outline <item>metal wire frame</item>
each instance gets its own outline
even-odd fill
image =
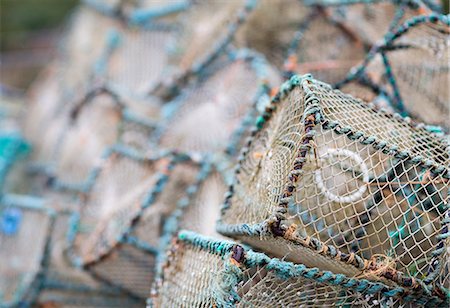
[[[292,189],[288,189],[280,198],[280,205],[266,221],[254,224],[250,223],[230,224],[224,223],[223,218],[218,224],[217,229],[221,234],[239,238],[248,243],[263,250],[270,244],[278,247],[272,251],[283,256],[290,255],[285,248],[293,249],[301,254],[305,252],[305,248],[314,250],[318,256],[309,262],[322,269],[330,268],[338,268],[344,272],[358,275],[358,271],[368,267],[375,270],[381,265],[364,259],[356,253],[347,253],[340,251],[332,245],[325,245],[315,238],[309,237],[305,238],[296,228],[289,224],[287,209],[289,196],[292,195]],[[383,277],[394,281],[400,285],[408,288],[412,286],[418,292],[418,297],[434,294],[446,298],[445,291],[441,292],[442,285],[425,285],[435,281],[438,269],[445,262],[442,258],[442,254],[445,249],[445,239],[448,235],[448,223],[444,217],[441,222],[442,226],[441,234],[437,235],[432,259],[429,265],[428,279],[421,280],[407,275],[399,271],[380,271]],[[265,113],[256,121],[256,125],[252,132],[253,137],[262,129],[277,107],[277,103],[296,87],[302,84],[308,89],[307,84],[313,84],[318,81],[311,81],[308,76],[302,77],[294,76],[291,80],[285,83],[278,94],[274,96],[270,105],[266,107]],[[406,156],[389,148],[384,141],[376,141],[376,137],[370,137],[370,144],[386,153],[390,153],[402,159],[410,157],[411,163],[421,165],[432,173],[446,181],[450,176],[449,170],[443,166],[431,160],[426,161],[423,157],[414,158],[410,153]],[[315,97],[312,91],[306,98],[306,108],[304,117],[306,133],[302,144],[310,144],[314,134],[313,128],[316,123],[329,123],[322,118],[319,104],[320,100]],[[233,208],[231,202],[235,189],[233,184],[227,194],[222,212],[222,216]],[[247,142],[241,153],[241,158],[235,174],[240,174],[239,166],[248,154],[248,149],[253,140],[251,136]],[[307,152],[301,147],[299,153],[299,162],[291,173],[294,173],[302,169],[304,156]],[[355,134],[351,131],[338,131],[338,134]],[[448,211],[448,206],[444,201],[442,211]],[[403,121],[399,115],[393,117],[398,121]],[[342,260],[338,264],[332,265],[337,260]],[[289,177],[295,180],[299,175]],[[386,114],[388,118],[392,117]]]
[[[375,282],[368,280],[308,267],[300,263],[293,263],[271,257],[263,253],[255,252],[237,243],[205,237],[190,231],[181,231],[176,240],[172,243],[173,247],[167,254],[167,260],[164,265],[160,283],[154,289],[148,301],[148,307],[159,307],[167,305],[178,307],[186,303],[197,306],[216,306],[220,307],[282,304],[287,306],[307,303],[314,306],[331,305],[345,306],[351,303],[362,305],[381,305],[390,301],[402,306],[408,304],[412,306],[417,303],[435,306],[445,304],[438,297],[422,298],[418,301],[410,291],[404,288],[389,285],[379,281]],[[305,285],[312,290],[311,294],[304,290]],[[317,290],[320,294],[321,298],[317,297]]]
[[[367,70],[376,57],[380,56],[382,60],[382,66],[389,86],[392,93],[389,93],[390,99],[388,100],[392,102],[392,108],[403,116],[410,116],[410,111],[408,107],[408,101],[404,101],[402,97],[408,93],[401,93],[397,83],[396,76],[394,76],[389,58],[389,52],[397,50],[395,43],[409,32],[414,30],[414,28],[424,24],[440,24],[446,26],[450,26],[450,21],[447,15],[434,14],[412,17],[401,25],[388,32],[384,37],[384,41],[374,46],[367,55],[362,64],[354,67],[345,79],[335,84],[334,87],[339,88],[350,82],[368,74]],[[414,116],[421,117],[418,114]],[[402,48],[402,46],[398,46],[398,48]]]

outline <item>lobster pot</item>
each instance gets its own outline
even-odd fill
[[[450,21],[447,17],[443,17],[442,21],[423,23],[410,28],[408,32],[399,36],[386,44],[390,46],[406,46],[405,48],[401,48],[387,52],[386,56],[396,87],[393,91],[398,91],[399,98],[403,101],[404,107],[411,115],[429,124],[434,124],[443,125],[448,127],[448,117],[450,113],[449,106],[449,91],[448,86],[450,65],[449,54]],[[386,70],[390,69],[386,66]]]
[[[58,142],[58,150],[55,156],[55,173],[58,180],[64,183],[80,183],[86,180],[89,173],[96,165],[106,149],[119,141],[127,141],[141,148],[145,146],[145,140],[151,132],[152,124],[148,120],[156,114],[158,109],[150,104],[136,108],[127,101],[118,96],[115,91],[93,91],[71,111],[70,125],[60,134]],[[135,114],[139,112],[139,117]]]
[[[405,116],[407,115],[429,124],[447,126],[447,120],[449,112],[448,103],[448,87],[444,86],[448,82],[449,61],[448,50],[450,22],[447,16],[436,14],[418,16],[408,19],[400,26],[387,33],[383,42],[373,48],[362,64],[354,68],[344,81],[339,83],[339,86],[355,80],[363,75],[368,76],[377,87],[384,89],[389,98],[390,104],[389,108]]]
[[[173,110],[167,117],[160,134],[155,135],[155,141],[161,148],[174,149],[185,152],[213,153],[223,151],[232,140],[233,132],[239,128],[244,118],[254,111],[255,105],[261,95],[261,83],[271,70],[265,63],[250,55],[239,57],[234,60],[218,64],[208,77],[183,91],[177,98],[172,101],[167,109]],[[271,80],[279,80],[275,72]]]
[[[132,306],[136,306],[137,302],[122,292],[110,286],[104,285],[95,280],[85,271],[77,267],[73,267],[66,255],[67,239],[71,229],[71,219],[70,212],[59,212],[54,218],[54,224],[48,238],[48,248],[47,252],[44,256],[42,273],[39,277],[39,286],[35,293],[35,297],[31,298],[32,303],[37,305],[74,306],[96,306],[107,307],[120,305]],[[25,200],[38,202],[43,200],[30,197],[21,197]]]
[[[226,306],[249,307],[267,307],[280,306],[285,307],[322,306],[342,306],[349,305],[357,307],[378,306],[389,304],[395,306],[409,304],[385,295],[390,288],[382,283],[374,283],[342,275],[338,276],[330,272],[322,271],[316,268],[311,269],[303,265],[279,260],[260,253],[249,250],[231,242],[204,237],[190,231],[182,231],[175,242],[173,249],[168,253],[167,260],[163,268],[163,276],[152,293],[150,300],[150,306],[155,307],[221,307]],[[377,285],[378,291],[374,289],[368,292],[371,285]],[[348,288],[347,281],[352,281],[353,288]],[[366,283],[368,290],[359,286]]]
[[[400,24],[405,20],[415,15],[422,14],[430,11],[425,5],[419,2],[409,3],[400,3],[393,1],[383,1],[379,2],[375,1],[370,2],[356,1],[322,1],[310,1],[309,4],[320,4],[326,6],[331,16],[353,31],[366,43],[370,45],[376,43],[383,38],[383,35]]]
[[[317,78],[329,83],[334,83],[343,79],[348,73],[351,67],[364,58],[365,52],[362,42],[355,32],[345,27],[340,23],[323,14],[320,10],[315,16],[309,19],[303,30],[301,35],[295,37],[290,48],[287,61],[287,68],[298,74],[312,73]]]
[[[198,164],[184,156],[169,157],[153,160],[144,157],[140,157],[136,153],[132,156],[122,151],[112,155],[104,164],[103,169],[99,170],[94,183],[84,202],[76,228],[72,251],[72,259],[79,264],[84,264],[86,268],[93,277],[124,290],[135,297],[143,299],[147,294],[151,284],[158,250],[157,249],[164,221],[175,208],[177,201],[183,197],[190,186],[195,183],[199,169]]]
[[[301,1],[291,0],[260,0],[256,6],[253,12],[249,15],[248,20],[236,34],[235,42],[237,46],[251,48],[261,53],[267,58],[269,62],[279,68],[283,67],[286,57],[288,48],[292,40],[299,32],[299,26],[307,20],[306,18],[312,9],[305,7]]]
[[[391,116],[307,76],[295,77],[286,82],[267,108],[267,112],[257,121],[256,133],[242,153],[234,185],[226,199],[219,229],[222,233],[242,239],[263,250],[273,252],[278,256],[303,260],[306,265],[347,273],[385,266],[376,274],[390,279],[393,272],[405,278],[423,279],[434,276],[436,255],[441,255],[446,229],[444,217],[448,207],[447,200],[449,172],[448,168],[449,156],[446,142],[422,128],[416,127],[398,117]],[[324,257],[306,257],[311,251]],[[266,240],[262,240],[264,234],[269,234]],[[339,265],[339,260],[347,263]]]
[[[65,114],[71,104],[88,90],[95,75],[96,61],[105,62],[101,58],[105,56],[103,50],[108,49],[107,34],[115,22],[86,7],[79,7],[73,15],[67,28],[65,38],[62,42],[55,61],[47,67],[45,71],[39,75],[35,83],[31,86],[30,95],[23,123],[25,135],[31,142],[36,144],[36,151],[35,158],[41,161],[50,157],[55,145],[51,143],[58,139],[55,137],[61,130],[66,118]]]
[[[15,306],[36,290],[39,274],[42,269],[42,261],[45,255],[45,246],[51,231],[51,218],[46,210],[38,208],[33,209],[15,206],[11,206],[2,204],[0,208],[0,258],[1,262],[0,271],[0,303],[2,307]]]

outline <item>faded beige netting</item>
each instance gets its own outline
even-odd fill
[[[345,80],[336,84],[343,89],[350,81],[354,83],[360,77],[368,78],[372,84],[382,90],[389,101],[388,110],[397,112],[404,116],[408,116],[431,125],[438,125],[448,128],[449,108],[448,102],[449,96],[448,88],[449,74],[449,40],[450,26],[447,16],[434,14],[417,16],[409,19],[399,26],[385,35],[384,40],[379,42],[372,50],[361,65],[354,67]]]
[[[188,187],[195,182],[199,169],[198,164],[182,156],[173,157],[169,155],[153,161],[130,151],[122,148],[121,152],[113,153],[102,165],[83,203],[71,254],[74,262],[84,264],[86,268],[95,278],[117,287],[137,298],[144,299],[147,295],[152,282],[159,242],[162,233],[163,223],[176,207],[178,200],[185,196]]]
[[[408,303],[386,296],[380,292],[358,291],[360,282],[356,279],[340,276],[339,281],[333,279],[337,276],[330,273],[308,268],[301,264],[295,264],[277,259],[272,259],[266,255],[248,250],[227,241],[213,240],[192,232],[181,231],[177,240],[173,242],[173,248],[168,252],[161,279],[157,284],[151,296],[151,307],[205,307],[226,306],[249,307],[270,307],[274,306],[291,307],[330,307],[334,306],[369,307],[383,307],[387,305],[394,307],[410,307]],[[353,280],[353,289],[346,286],[348,279]]]
[[[387,51],[386,56],[390,64],[393,76],[397,85],[400,97],[406,109],[411,115],[429,124],[436,124],[449,126],[449,99],[450,95],[448,86],[449,82],[450,60],[449,61],[450,31],[450,26],[442,23],[424,23],[412,28],[405,34],[393,42],[393,47],[404,46],[397,50]]]
[[[281,94],[274,99],[259,122],[260,128],[247,148],[239,165],[234,186],[224,207],[221,232],[244,239],[266,251],[272,251],[283,258],[290,248],[304,250],[290,241],[311,248],[311,239],[317,240],[322,245],[330,246],[345,254],[350,254],[352,259],[349,263],[355,264],[369,260],[386,263],[394,269],[416,279],[424,279],[433,273],[434,252],[443,246],[440,234],[446,232],[444,220],[447,207],[449,154],[446,141],[405,121],[376,110],[367,104],[317,81],[296,76],[282,87]],[[253,225],[268,229],[276,236],[283,236],[287,241],[280,238],[260,242],[257,234],[247,229]],[[319,247],[317,251],[326,255],[330,252]],[[288,254],[287,259],[301,257],[294,254]],[[363,259],[353,262],[354,254]],[[368,267],[366,263],[358,265],[360,269]],[[442,283],[448,288],[449,280]],[[441,256],[441,262],[449,262]],[[309,266],[315,266],[313,258]]]
[[[221,172],[214,171],[201,183],[194,198],[183,212],[180,218],[178,229],[187,229],[204,235],[217,237],[218,235],[215,229],[215,223],[210,222],[216,222],[220,216],[220,207],[223,200],[223,196],[227,188],[224,176]]]
[[[408,18],[421,14],[426,14],[432,12],[425,5],[418,1],[405,2],[389,1],[383,1],[368,3],[357,2],[355,3],[346,3],[343,1],[339,6],[339,1],[331,5],[328,9],[333,18],[341,22],[356,33],[366,44],[371,45],[376,43],[381,39],[385,33],[399,25]]]
[[[125,144],[142,149],[146,149],[149,137],[153,129],[152,119],[158,119],[159,106],[157,102],[148,99],[142,105],[137,104],[142,101],[119,97],[114,92],[101,90],[88,95],[74,107],[70,110],[67,128],[61,129],[56,150],[52,157],[55,163],[54,172],[58,180],[67,183],[80,183],[86,180],[89,173],[102,156],[106,148],[120,141]]]
[[[292,0],[260,0],[254,10],[249,16],[248,20],[236,34],[235,42],[237,46],[251,48],[263,54],[267,58],[269,62],[275,65],[276,67],[281,68],[286,60],[287,50],[294,37],[311,10],[303,5],[302,1]]]
[[[245,0],[231,1],[226,1],[221,0],[217,1],[199,1],[192,3],[190,8],[185,13],[180,14],[178,22],[181,27],[180,31],[174,36],[173,41],[169,46],[170,54],[170,61],[176,74],[183,73],[188,70],[191,70],[194,64],[203,60],[211,54],[215,52],[216,44],[223,41],[228,34],[228,25],[236,21],[239,12],[244,8]],[[215,17],[211,20],[211,14]]]
[[[233,133],[239,126],[244,118],[255,105],[261,90],[264,76],[258,75],[257,66],[252,64],[253,59],[239,59],[232,61],[227,61],[214,70],[208,78],[184,91],[179,98],[171,104],[179,105],[166,122],[158,143],[162,148],[173,149],[186,152],[214,153],[224,150],[229,143]],[[277,74],[270,78],[277,81]]]
[[[42,306],[73,307],[137,307],[138,301],[131,299],[127,295],[97,281],[81,268],[72,265],[66,255],[67,241],[67,237],[71,227],[71,216],[67,213],[60,212],[57,216],[50,239],[50,253],[45,257],[46,265],[41,269],[45,274],[40,278],[39,293],[35,303]]]
[[[344,25],[337,21],[333,21],[323,10],[318,10],[314,16],[310,18],[301,36],[298,37],[297,42],[293,43],[289,50],[287,67],[286,68],[294,73],[302,74],[311,73],[317,78],[326,82],[331,83],[337,82],[343,79],[348,73],[351,67],[355,65],[365,57],[365,50],[362,41],[355,30]]]
[[[75,245],[79,249],[78,254],[87,262],[108,251],[126,229],[131,219],[140,209],[142,200],[149,190],[156,185],[158,172],[163,167],[152,161],[144,162],[137,161],[120,153],[112,152],[102,163],[87,195],[82,201],[80,217],[79,233],[76,238]]]
[[[3,305],[14,304],[30,291],[41,269],[41,263],[45,253],[45,246],[51,229],[51,219],[49,214],[43,209],[31,209],[1,204],[0,211],[2,230],[0,233],[0,260],[2,260],[0,267],[0,299]],[[29,241],[30,237],[34,240]]]

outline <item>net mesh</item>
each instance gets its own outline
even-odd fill
[[[209,236],[217,236],[215,225],[210,223],[210,222],[219,220],[220,214],[220,207],[226,188],[225,181],[222,174],[216,171],[210,174],[200,185],[198,191],[190,204],[184,211],[179,224],[179,229],[185,229],[197,232]]]
[[[55,174],[59,181],[67,183],[81,183],[87,179],[88,174],[102,156],[106,149],[118,142],[142,150],[147,148],[149,138],[155,126],[151,120],[158,117],[159,108],[157,100],[147,100],[145,105],[137,106],[143,100],[135,100],[131,98],[124,98],[116,96],[116,92],[107,90],[109,92],[99,91],[91,91],[92,95],[88,94],[84,100],[73,108],[67,116],[70,116],[68,124],[58,135],[56,149],[54,154]]]
[[[80,233],[76,240],[76,244],[80,249],[80,254],[84,259],[89,260],[96,257],[100,254],[104,253],[113,246],[117,239],[127,229],[130,218],[134,216],[140,210],[141,202],[150,189],[156,185],[157,179],[157,173],[161,169],[156,163],[136,161],[128,157],[113,153],[108,159],[104,161],[93,185],[83,203],[80,215]]]
[[[193,3],[186,13],[180,14],[178,23],[180,24],[181,30],[174,38],[172,43],[168,46],[170,53],[170,62],[174,67],[175,72],[184,72],[191,69],[196,62],[203,60],[209,55],[215,52],[218,42],[222,42],[227,36],[227,25],[236,20],[237,14],[244,5],[244,0],[236,1],[200,1]],[[213,11],[216,17],[212,20],[210,17]]]
[[[179,106],[174,113],[169,117],[159,141],[159,145],[163,148],[174,149],[185,152],[198,152],[202,153],[223,151],[227,145],[232,134],[236,130],[243,119],[254,105],[260,85],[260,80],[249,62],[242,60],[230,63],[219,69],[203,82],[184,92],[180,99],[173,102]]]
[[[44,250],[49,233],[50,219],[48,214],[44,211],[29,209],[13,206],[7,206],[2,204],[0,208],[0,258],[1,262],[0,271],[0,303],[3,305],[16,305],[30,289],[41,269],[41,261],[44,256]],[[29,238],[33,238],[33,241],[28,241]]]
[[[187,189],[195,182],[198,166],[191,161],[182,160],[172,163],[169,158],[162,158],[153,162],[115,155],[104,164],[82,208],[78,228],[78,233],[75,239],[73,252],[81,258],[81,262],[85,264],[87,269],[95,278],[117,287],[134,297],[143,299],[147,296],[153,280],[159,243],[165,219],[174,211],[178,200],[185,196]]]
[[[407,47],[398,50],[394,50],[386,53],[388,59],[391,66],[392,73],[397,85],[398,90],[406,108],[410,114],[427,123],[432,124],[448,125],[449,106],[448,101],[450,93],[447,86],[449,79],[449,43],[450,25],[439,24],[424,24],[415,27],[394,42],[392,46],[398,46],[403,45]],[[423,109],[424,104],[428,107]],[[405,62],[406,58],[411,60]]]
[[[367,260],[380,255],[392,262],[392,266],[410,276],[422,279],[429,274],[433,253],[438,246],[447,204],[448,182],[446,175],[449,159],[446,142],[422,129],[416,128],[405,122],[373,109],[366,104],[316,81],[303,81],[303,87],[295,87],[281,99],[269,121],[255,136],[241,161],[229,205],[223,213],[223,222],[227,224],[255,224],[270,220],[281,207],[286,208],[282,217],[290,224],[295,224],[296,231],[303,238],[314,238],[345,253],[356,253]],[[305,128],[305,108],[310,100],[310,94],[314,96],[323,117],[315,127],[315,136],[310,135],[311,122]],[[417,156],[430,161],[428,168],[412,159]],[[258,248],[271,252],[272,248],[268,243]],[[393,153],[409,152],[408,156],[399,157]],[[287,201],[286,188],[291,192],[292,198]],[[437,174],[431,172],[433,168],[440,168],[441,172]],[[373,146],[374,141],[381,143],[381,147]],[[372,142],[364,143],[368,138],[372,138]],[[296,181],[292,180],[292,174],[296,175]]]
[[[142,95],[160,79],[165,69],[168,60],[165,46],[167,45],[174,31],[166,30],[150,30],[146,31],[134,29],[134,30],[123,29],[119,34],[120,45],[115,49],[110,58],[107,67],[107,80],[113,84],[122,91],[136,95]]]
[[[449,20],[439,15],[424,15],[408,19],[399,27],[392,32],[386,33],[385,42],[375,47],[367,57],[360,72],[364,71],[376,84],[388,89],[394,111],[416,118],[429,124],[448,126],[448,87],[444,86],[448,81],[449,62],[448,57],[449,35]],[[428,108],[423,108],[424,104]]]
[[[0,211],[0,305],[63,307],[142,307],[152,288],[150,306],[163,307],[298,307],[385,307],[448,306],[450,282],[449,140],[428,132],[432,130],[442,135],[442,129],[416,125],[399,117],[407,114],[432,124],[448,125],[448,16],[428,13],[440,9],[434,1],[262,0],[213,1],[193,0],[84,0],[69,22],[57,55],[30,92],[30,102],[23,124],[25,135],[34,145],[30,177],[24,177],[26,164],[6,176],[9,162],[0,157],[2,188]],[[266,107],[271,85],[280,83],[281,78],[311,72],[316,78],[341,88],[341,92],[309,76],[296,76],[283,84]],[[268,255],[249,250],[246,246],[221,240],[225,236],[233,237]],[[184,228],[221,239],[215,240],[190,232],[175,233]],[[233,186],[229,186],[233,163],[238,161]],[[378,110],[378,106],[401,113],[395,116]],[[5,118],[2,112],[0,125],[3,131]],[[254,119],[257,127],[246,130]]]
[[[249,16],[248,20],[236,34],[235,42],[238,47],[249,47],[265,55],[269,62],[280,68],[283,66],[288,51],[288,47],[311,10],[303,5],[302,1],[290,0],[260,0],[254,10]]]
[[[376,307],[385,305],[407,307],[409,303],[402,303],[397,299],[383,297],[379,294],[366,294],[324,282],[320,283],[312,277],[304,277],[296,274],[295,267],[304,266],[281,261],[277,259],[271,259],[265,255],[248,251],[242,252],[242,259],[240,263],[233,259],[237,248],[227,241],[210,240],[192,232],[181,232],[178,240],[173,244],[173,248],[168,254],[168,259],[165,265],[163,278],[159,285],[153,293],[152,303],[154,307],[178,306],[203,307],[220,306],[226,304],[241,307],[281,306],[286,307],[294,306],[299,307],[305,306],[312,307],[335,306]],[[284,267],[289,268],[290,272],[284,274],[279,271]]]
[[[338,20],[357,33],[360,38],[367,44],[374,44],[384,37],[383,35],[400,24],[407,19],[419,14],[429,13],[430,11],[425,5],[418,1],[413,2],[379,1],[374,1],[367,3],[360,2],[352,3],[346,3],[343,0],[340,5],[338,1],[329,8],[331,14],[334,19]]]
[[[301,35],[295,38],[288,55],[288,60],[293,61],[292,70],[296,73],[304,74],[309,73],[313,74],[317,79],[332,83],[342,80],[347,74],[351,67],[364,58],[365,52],[363,44],[355,31],[339,22],[333,20],[320,10],[314,17],[308,19],[306,27]]]

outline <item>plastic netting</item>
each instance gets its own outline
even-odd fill
[[[269,62],[273,64],[277,67],[282,68],[287,55],[288,48],[294,38],[302,29],[302,25],[305,21],[311,10],[303,5],[302,1],[290,0],[260,0],[253,12],[249,15],[248,20],[237,32],[235,40],[236,46],[251,48],[266,56]]]
[[[134,297],[143,299],[147,296],[153,277],[160,239],[165,219],[174,211],[178,201],[186,196],[189,187],[196,184],[201,165],[184,155],[178,156],[169,155],[165,157],[150,159],[128,150],[123,149],[114,151],[105,160],[100,168],[92,172],[92,186],[82,200],[81,211],[79,217],[75,216],[73,221],[72,248],[69,252],[69,256],[75,264],[81,264],[96,278],[127,292]]]
[[[400,24],[408,18],[421,14],[431,13],[431,9],[421,1],[329,1],[314,1],[306,1],[310,5],[321,5],[326,7],[332,19],[335,19],[356,33],[364,43],[369,45],[377,43],[382,37],[386,33]]]
[[[306,307],[351,306],[368,307],[447,306],[449,300],[450,278],[449,141],[440,128],[414,124],[400,117],[408,115],[433,124],[448,125],[448,70],[449,16],[429,13],[441,9],[434,1],[320,0],[202,1],[192,0],[88,0],[73,14],[57,56],[33,87],[23,125],[26,137],[35,145],[30,165],[10,167],[19,156],[8,138],[0,138],[0,306],[89,307],[141,307],[153,288],[149,304],[156,307]],[[220,239],[229,235],[269,255],[251,251],[245,246]],[[275,91],[282,78],[307,72],[315,76],[295,76]],[[238,162],[231,187],[232,164]],[[1,131],[10,127],[1,116]],[[180,228],[200,233],[183,232],[174,240]],[[401,113],[392,116],[378,107]],[[318,80],[334,84],[341,92]],[[256,127],[248,129],[256,119]]]
[[[175,35],[173,42],[169,47],[170,61],[179,72],[183,72],[191,69],[195,63],[215,52],[216,44],[214,43],[223,41],[227,34],[227,25],[231,23],[236,19],[238,14],[246,2],[242,0],[236,1],[202,1],[194,2],[187,12],[179,16],[179,24],[183,26],[180,32]],[[210,16],[211,12],[215,12],[214,20],[211,20]]]
[[[446,141],[405,121],[374,109],[365,103],[310,78],[296,76],[285,84],[266,109],[266,113],[258,120],[253,139],[243,151],[243,157],[239,164],[234,185],[227,198],[219,230],[225,234],[248,240],[264,251],[273,251],[272,241],[278,246],[289,246],[276,252],[282,258],[294,241],[306,247],[313,245],[322,254],[335,256],[342,261],[341,254],[345,254],[344,261],[366,270],[375,261],[379,267],[383,263],[385,268],[373,274],[391,278],[389,271],[400,272],[415,279],[436,280],[437,263],[444,264],[449,261],[442,256],[447,231],[445,215],[448,210],[448,145]],[[259,235],[268,229],[271,234],[286,238],[257,244]],[[443,286],[448,289],[450,281],[443,281]],[[286,258],[299,258],[294,253]],[[363,259],[354,259],[355,254]]]
[[[255,1],[251,0],[241,0],[237,1],[196,1],[192,2],[187,11],[179,16],[177,20],[177,26],[179,30],[172,38],[170,43],[167,45],[169,61],[164,74],[159,83],[154,86],[150,92],[156,95],[169,99],[176,95],[185,86],[193,79],[199,75],[213,62],[222,56],[226,50],[231,48],[231,43],[237,31],[246,20],[249,14],[253,9],[255,5]],[[210,12],[215,12],[214,22],[210,19]],[[207,22],[208,26],[204,26]]]
[[[280,80],[277,73],[270,67],[258,55],[233,53],[231,60],[219,61],[204,79],[184,91],[170,103],[165,106],[165,110],[173,110],[159,130],[162,133],[153,135],[156,144],[163,148],[174,149],[185,152],[212,153],[221,153],[230,143],[230,139],[245,118],[254,114],[253,110],[265,95],[267,96],[267,83],[275,84]]]
[[[447,86],[449,78],[449,65],[448,54],[450,23],[447,15],[430,14],[411,18],[393,31],[386,34],[384,42],[374,47],[367,57],[362,66],[355,68],[353,73],[346,80],[351,80],[365,72],[376,82],[388,88],[394,110],[405,115],[409,115],[427,123],[448,126],[448,99],[449,95]],[[422,108],[425,101],[427,108]]]
[[[3,196],[3,201],[0,210],[0,258],[1,262],[0,273],[0,288],[1,292],[0,301],[3,306],[13,306],[18,304],[30,291],[38,278],[41,271],[42,262],[46,252],[46,244],[50,235],[52,224],[52,219],[49,213],[44,209],[25,208],[17,206],[13,206],[6,203]],[[28,238],[33,238],[33,241],[29,242]]]
[[[138,149],[146,149],[149,141],[149,137],[155,126],[153,120],[158,118],[159,107],[157,102],[150,100],[146,101],[142,106],[136,107],[141,101],[117,96],[113,90],[106,90],[101,88],[87,94],[85,98],[71,108],[70,112],[57,118],[56,123],[66,120],[65,125],[57,130],[57,137],[53,128],[50,132],[53,136],[47,139],[53,142],[53,151],[47,159],[49,167],[54,168],[49,172],[61,182],[68,184],[79,184],[87,180],[88,174],[101,157],[105,149],[119,142],[132,146]],[[49,149],[52,145],[45,145],[45,149]]]
[[[306,19],[305,23],[300,32],[294,38],[288,51],[286,69],[294,73],[311,73],[320,80],[331,83],[342,80],[347,74],[351,67],[364,58],[365,52],[363,44],[355,31],[339,22],[330,18],[324,11],[317,9],[317,11]]]
[[[230,242],[210,239],[192,232],[182,231],[173,245],[173,249],[169,251],[162,278],[152,295],[149,306],[158,307],[173,307],[177,306],[200,307],[228,306],[249,307],[271,306],[298,307],[307,306],[316,307],[331,306],[382,307],[386,305],[402,307],[409,306],[408,302],[397,299],[391,288],[381,283],[373,283],[366,280],[336,275],[306,266],[271,258],[265,254],[257,253]]]

